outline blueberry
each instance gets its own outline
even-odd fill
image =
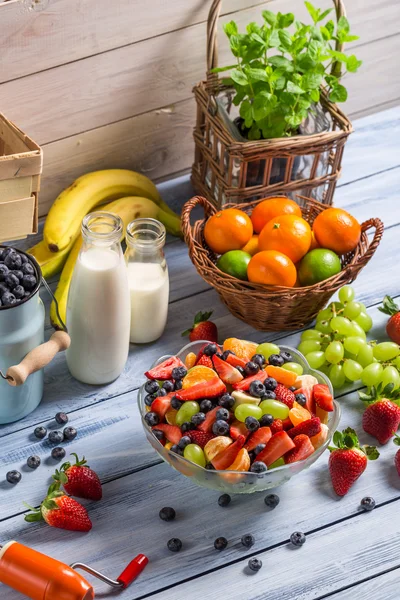
[[[294,386],[290,386],[288,389],[293,392],[295,392],[297,388]]]
[[[216,356],[222,360],[223,360],[223,354],[221,352],[218,352],[217,351]]]
[[[216,550],[222,551],[223,550],[227,547],[228,543],[228,540],[224,537],[218,537],[214,542],[214,546]]]
[[[46,428],[42,426],[39,426],[34,429],[34,433],[35,437],[39,439],[43,439],[45,438],[47,434],[47,430]]]
[[[56,460],[61,460],[66,457],[66,452],[64,448],[60,447],[56,447],[52,449],[51,454],[52,458]]]
[[[0,299],[5,293],[9,293],[9,289],[7,285],[4,283],[0,283]]]
[[[151,406],[155,398],[154,394],[147,394],[144,399],[144,402],[146,406]]]
[[[261,427],[269,427],[274,421],[274,417],[270,414],[264,414],[259,421]]]
[[[25,264],[29,262],[27,256],[23,254],[20,254],[21,258],[22,264]]]
[[[254,545],[255,541],[255,539],[253,535],[249,534],[246,534],[241,537],[241,541],[242,545],[248,548],[252,547]]]
[[[13,270],[12,273],[13,274],[17,277],[19,281],[22,281],[24,276],[23,272],[20,270]]]
[[[260,366],[257,363],[250,361],[245,365],[244,370],[246,376],[250,376],[254,375],[260,370]]]
[[[207,463],[205,467],[206,470],[215,470],[215,468],[211,463]]]
[[[279,496],[275,494],[268,494],[264,499],[265,504],[268,508],[273,509],[279,504],[280,500]]]
[[[27,466],[32,469],[35,469],[39,467],[41,463],[41,461],[40,457],[36,455],[31,455],[33,456],[28,457],[27,462]]]
[[[17,299],[21,299],[25,297],[25,291],[23,287],[24,286],[18,285],[13,289],[13,293],[14,295]]]
[[[63,425],[69,422],[67,421],[69,420],[67,414],[63,412],[58,412],[55,416],[55,420],[58,424]]]
[[[249,569],[255,572],[258,572],[262,567],[262,562],[260,559],[254,558],[250,558],[248,562],[248,565]]]
[[[375,500],[371,497],[365,497],[361,500],[360,504],[361,508],[365,510],[366,511],[370,511],[374,509],[376,505],[376,504]]]
[[[186,446],[192,443],[192,441],[190,437],[188,436],[183,436],[180,440],[178,444],[178,447],[182,450],[184,450]]]
[[[186,367],[182,366],[178,367],[175,367],[172,371],[172,379],[176,380],[175,381],[183,379],[186,375],[187,374],[187,370]]]
[[[285,362],[281,355],[275,354],[273,354],[269,356],[268,362],[270,365],[277,366],[282,366],[284,363]]]
[[[227,350],[222,353],[222,358],[225,362],[226,361],[229,355],[229,354],[234,355],[236,354],[230,350]]]
[[[4,260],[4,264],[10,269],[15,270],[13,269],[18,269],[22,266],[22,262],[21,257],[17,252],[14,252],[7,255]]]
[[[35,276],[33,275],[24,275],[23,279],[22,280],[22,284],[26,290],[32,290],[36,285],[37,281]]]
[[[223,494],[218,498],[218,502],[219,506],[224,507],[228,506],[230,504],[231,500],[231,496],[228,494]]]
[[[173,552],[179,552],[182,548],[182,541],[178,538],[172,538],[167,542],[167,546],[170,551]]]
[[[23,264],[22,263],[21,270],[25,275],[33,275],[35,274],[35,270],[33,266],[28,262]]]
[[[200,408],[201,412],[206,413],[210,411],[213,407],[213,403],[208,399],[203,399],[200,404]]]
[[[307,400],[306,396],[302,393],[298,393],[297,395],[296,393],[296,402],[302,406],[304,407],[306,404]]]
[[[264,395],[266,390],[265,387],[261,381],[257,380],[251,382],[249,389],[250,394],[254,397],[260,398]]]
[[[166,390],[167,393],[174,391],[175,385],[173,381],[167,380],[165,381],[164,381],[162,385],[162,389]]]
[[[177,444],[173,444],[175,445],[171,446],[170,451],[181,456],[183,456],[183,452],[179,447]]]
[[[159,516],[161,520],[169,522],[170,521],[174,520],[176,516],[176,511],[171,507],[163,507],[159,512]]]
[[[256,456],[254,452],[255,451],[248,451],[249,456],[250,460],[251,465],[256,459]]]
[[[266,390],[264,395],[261,400],[272,399],[276,399],[276,393],[270,390]]]
[[[230,414],[228,409],[222,407],[218,409],[216,413],[216,420],[219,420],[228,421],[230,417]]]
[[[249,416],[245,418],[245,425],[248,430],[252,432],[254,432],[258,430],[260,426],[260,424],[258,420],[255,417]]]
[[[16,298],[12,293],[8,292],[6,292],[1,298],[1,299],[3,306],[11,306],[16,304],[17,303],[17,299]]]
[[[294,361],[292,356],[289,352],[285,351],[281,351],[283,352],[280,352],[280,355],[284,362],[285,363]]]
[[[176,410],[179,410],[180,408],[183,404],[183,402],[179,400],[178,399],[176,396],[173,396],[171,400],[171,407]]]
[[[176,380],[175,382],[174,389],[175,391],[178,390],[182,389],[183,383],[182,385],[182,380]]]
[[[204,347],[203,352],[205,355],[211,357],[219,352],[219,350],[218,346],[214,343],[210,343]]]
[[[222,420],[216,420],[212,427],[212,431],[216,436],[220,436],[227,435],[229,431],[229,425],[226,421]]]
[[[250,469],[250,472],[256,473],[258,474],[263,473],[267,471],[267,467],[266,466],[263,462],[259,461],[254,461]]]
[[[235,401],[234,397],[229,394],[223,394],[218,401],[218,405],[228,410],[232,409],[235,403]]]
[[[147,412],[144,417],[145,420],[147,424],[151,427],[158,425],[160,421],[158,414],[154,412]]]
[[[9,272],[7,276],[6,274],[5,281],[4,279],[6,285],[8,286],[10,290],[14,290],[13,289],[20,284],[18,277],[14,274],[15,273]]]
[[[1,263],[0,266],[0,281],[4,281],[5,277],[8,275],[9,271],[8,267],[3,263]]]
[[[195,429],[195,427],[192,423],[188,422],[184,422],[181,426],[181,428],[180,428],[182,433],[186,433],[188,431]]]
[[[244,378],[245,376],[245,372],[244,368],[240,366],[237,366],[235,367]]]
[[[259,443],[254,450],[255,455],[257,455],[265,448],[266,444],[262,443]]]
[[[251,359],[251,361],[257,364],[262,368],[262,367],[265,363],[265,357],[261,354],[255,354]]]
[[[161,430],[153,429],[152,432],[157,439],[161,442],[162,442],[165,440],[165,436],[163,432]]]
[[[263,383],[266,390],[273,391],[274,391],[278,384],[276,380],[275,379],[271,377],[267,377],[264,381]]]
[[[145,382],[144,388],[148,395],[149,394],[154,394],[159,390],[159,386],[157,382],[153,380],[149,380]]]
[[[12,471],[7,472],[6,477],[7,481],[11,484],[15,484],[19,483],[22,477],[21,473],[19,471],[15,470],[10,470]]]
[[[206,419],[206,415],[204,413],[200,412],[197,413],[191,417],[191,423],[197,427],[201,425],[205,420]]]
[[[77,431],[74,427],[70,426],[64,428],[63,432],[64,440],[68,441],[72,441],[77,435]]]
[[[157,392],[154,395],[157,397],[162,397],[167,395],[167,391],[163,388],[159,388]]]
[[[298,546],[298,547],[302,546],[305,542],[306,540],[306,536],[301,532],[293,532],[290,537],[290,541],[294,546]]]
[[[64,439],[64,436],[62,432],[57,430],[55,431],[51,431],[48,436],[49,441],[53,444],[57,444],[61,443]]]
[[[15,249],[11,247],[7,247],[7,248],[3,250],[2,260],[5,261],[5,260],[9,254],[17,252],[15,250]]]

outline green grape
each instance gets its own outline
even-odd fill
[[[371,363],[365,367],[362,373],[361,378],[362,383],[368,387],[374,386],[378,385],[381,379],[383,371],[383,366],[379,363]]]
[[[325,351],[325,356],[326,360],[330,363],[335,364],[339,363],[342,359],[344,354],[344,349],[342,343],[338,341],[332,341],[327,347]]]
[[[366,334],[363,328],[354,320],[352,320],[351,323],[351,331],[347,334],[345,335],[356,337],[360,337],[366,340]]]
[[[263,412],[260,406],[252,404],[240,404],[235,410],[235,415],[236,419],[242,422],[245,422],[246,418],[250,416],[257,418],[255,419],[260,419],[264,413]]]
[[[367,307],[364,305],[366,304],[360,303],[361,308],[363,312],[367,312]]]
[[[398,369],[400,370],[400,356],[398,356],[394,359],[393,363],[394,361],[394,366]]]
[[[355,301],[350,301],[352,302],[348,302],[343,311],[344,316],[350,319],[356,319],[360,314],[362,310],[361,304],[360,303]]]
[[[349,302],[353,300],[355,296],[355,292],[353,288],[349,286],[346,285],[340,289],[338,294],[339,298],[339,299],[342,303]]]
[[[367,332],[372,328],[373,322],[371,317],[367,313],[362,311],[354,320],[355,320],[365,332]]]
[[[202,449],[199,445],[195,444],[188,444],[184,449],[183,454],[184,458],[202,467],[205,467],[206,461],[204,453]]]
[[[325,353],[321,351],[314,351],[312,352],[307,354],[305,357],[311,367],[315,369],[318,369],[324,365],[325,361]]]
[[[273,354],[280,354],[280,348],[276,344],[270,343],[266,342],[268,343],[263,343],[258,346],[256,350],[257,355],[258,354],[262,354],[266,360]]]
[[[347,336],[351,335],[351,321],[348,319],[344,317],[339,316],[332,318],[332,319],[330,323],[331,329],[336,332],[345,336]]]
[[[358,354],[362,347],[366,346],[366,341],[362,338],[350,336],[350,337],[345,338],[343,343],[344,345],[345,350],[346,350],[354,354]]]
[[[361,347],[357,355],[357,360],[364,368],[374,362],[373,351],[372,345],[366,344],[362,347]]]
[[[396,343],[392,342],[384,342],[376,345],[373,349],[373,354],[376,359],[383,362],[389,361],[397,357],[400,353],[400,348]]]
[[[187,401],[182,404],[176,415],[176,425],[181,426],[185,422],[190,422],[192,416],[200,412],[200,408],[198,403],[194,401]]]
[[[396,368],[393,366],[388,366],[384,368],[381,379],[381,383],[383,387],[383,388],[387,385],[391,383],[395,384],[394,385],[394,389],[397,389],[400,385],[400,375]]]
[[[344,363],[343,368],[344,373],[347,379],[353,382],[359,380],[363,371],[363,367],[357,362],[351,359],[347,359]]]
[[[330,322],[325,320],[321,320],[323,321],[317,321],[315,327],[315,329],[319,331],[324,334],[331,333],[331,329]]]
[[[285,404],[276,400],[268,399],[261,402],[258,408],[261,410],[262,414],[270,414],[276,419],[280,419],[285,420],[289,415],[289,407]],[[236,417],[236,410],[235,415]]]
[[[329,320],[331,319],[333,315],[332,311],[330,307],[327,307],[319,312],[317,316],[316,321]]]
[[[333,364],[329,370],[329,371],[328,375],[334,388],[337,389],[342,388],[345,383],[345,376],[342,365],[334,364],[334,366]]]
[[[326,363],[327,364],[322,365],[318,370],[328,376],[329,376],[329,373],[330,365]]]
[[[281,367],[296,374],[300,376],[303,375],[303,367],[298,363],[293,362],[290,362],[286,363]]]
[[[305,341],[312,340],[320,341],[322,339],[323,335],[321,332],[314,329],[308,329],[310,330],[303,331],[301,335],[301,341]]]
[[[357,355],[348,351],[349,350],[344,350],[344,358],[347,359],[351,359],[355,360],[357,359]]]
[[[286,465],[285,464],[285,462],[283,458],[279,458],[268,467],[269,472],[270,470],[278,467]]]
[[[313,340],[307,340],[305,341],[300,343],[298,347],[299,352],[303,354],[307,354],[311,352],[318,351],[321,349],[321,344],[319,341]]]

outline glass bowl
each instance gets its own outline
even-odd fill
[[[162,459],[181,474],[189,478],[197,485],[229,494],[250,493],[267,490],[279,486],[297,474],[308,468],[318,459],[328,446],[338,426],[340,418],[340,407],[334,400],[334,410],[329,415],[328,425],[329,429],[328,437],[324,444],[305,460],[300,461],[272,469],[262,474],[248,472],[208,470],[165,448],[152,433],[144,418],[146,411],[144,400],[146,394],[143,383],[138,393],[138,404],[143,426],[147,439]],[[295,349],[280,344],[281,351],[287,351],[291,353],[294,362],[299,363],[303,368],[304,374],[312,374],[319,382],[328,385],[333,396],[333,390],[330,381],[322,372],[312,369],[303,355]],[[185,358],[190,351],[197,354],[208,341],[197,341],[187,344],[176,355],[184,362]],[[161,363],[173,355],[164,355],[154,362],[152,368]]]

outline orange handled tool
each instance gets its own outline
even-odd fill
[[[81,569],[103,581],[115,589],[123,590],[130,585],[147,565],[148,559],[145,555],[141,554],[134,558],[116,580],[112,580],[88,566],[81,563],[75,563],[70,566],[36,551],[16,542],[12,541],[0,547],[0,582],[16,590],[32,600],[92,600],[96,597],[93,586],[74,569]]]

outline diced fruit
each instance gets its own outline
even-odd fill
[[[289,407],[285,404],[276,400],[272,400],[268,399],[261,402],[259,407],[262,411],[262,414],[270,414],[276,419],[286,419],[289,415]]]
[[[260,427],[258,430],[251,434],[249,438],[244,447],[249,451],[253,450],[260,444],[265,444],[269,441],[272,436],[272,433],[270,427]]]
[[[161,423],[153,428],[163,432],[167,440],[173,444],[178,444],[182,436],[181,430],[178,426],[174,425],[164,424]]]
[[[242,435],[246,437],[249,433],[244,422],[241,422],[237,420],[235,420],[230,426],[230,436],[235,440],[240,436]]]
[[[165,396],[159,396],[152,402],[151,407],[151,411],[155,412],[160,418],[160,420],[164,420],[166,413],[171,409],[171,400],[175,392],[171,392],[171,393]]]
[[[280,349],[278,345],[271,343],[267,342],[261,344],[257,347],[256,352],[257,354],[261,354],[264,356],[265,360],[268,360],[269,356],[280,353]]]
[[[322,446],[324,444],[328,437],[329,431],[329,429],[327,425],[321,423],[321,428],[320,432],[316,435],[311,437],[310,439],[313,446],[315,450]]]
[[[311,416],[310,412],[306,409],[302,407],[296,402],[295,401],[293,407],[289,412],[289,417],[291,420],[294,426],[295,426],[304,421],[308,420],[312,417]]]
[[[208,441],[204,447],[204,453],[206,458],[209,463],[220,453],[233,443],[233,440],[227,436],[218,436]],[[208,435],[207,433],[203,435]]]
[[[263,413],[261,408],[253,404],[240,404],[235,410],[235,418],[241,422],[245,422],[246,418],[250,416],[259,419],[261,418]]]
[[[170,450],[173,446],[174,444],[172,442],[168,442],[164,444],[165,448],[165,449]]]
[[[322,409],[328,412],[333,412],[334,408],[333,398],[328,386],[325,384],[316,384],[313,388],[313,396],[317,405]]]
[[[240,367],[244,368],[246,365],[248,361],[233,354],[228,354],[226,360],[229,364],[235,367]]]
[[[166,422],[171,425],[176,425],[176,416],[178,411],[174,409],[171,409],[166,412],[165,417]]]
[[[282,426],[283,430],[287,431],[293,428],[293,425],[289,417],[285,418],[287,419],[282,420]]]
[[[245,442],[245,436],[239,436],[237,440],[231,444],[221,452],[214,457],[211,462],[215,469],[220,470],[224,470],[228,468],[232,464],[233,464],[240,450],[243,446]]]
[[[208,382],[214,379],[216,375],[212,367],[212,363],[211,358],[207,357],[209,359],[211,367],[198,364],[188,371],[187,375],[183,378],[182,383],[182,389],[187,389],[197,384],[202,383]]]
[[[188,444],[184,449],[183,454],[184,458],[204,468],[206,464],[205,456],[203,450],[199,445],[193,444]]]
[[[183,401],[203,399],[204,398],[213,398],[218,396],[222,394],[226,391],[226,385],[214,374],[215,378],[207,382],[199,383],[191,387],[184,390],[177,390],[175,394],[178,399]]]
[[[291,371],[288,371],[279,366],[267,365],[265,368],[267,373],[269,377],[273,377],[277,382],[282,384],[288,387],[294,386],[298,378],[297,374]]]
[[[271,464],[268,468],[268,470],[269,470],[280,467],[285,465],[285,462],[283,458],[279,458],[279,459]]]
[[[304,434],[301,434],[296,436],[293,440],[295,448],[286,453],[284,458],[286,465],[297,461],[303,460],[310,456],[314,452],[314,448],[308,436]]]
[[[244,447],[238,453],[234,461],[226,470],[231,471],[249,471],[251,462],[248,452]]]
[[[223,360],[216,355],[214,355],[212,359],[213,364],[215,369],[220,377],[224,383],[235,384],[243,379],[243,375],[233,366]]]
[[[196,364],[196,360],[197,358],[195,353],[191,352],[189,352],[185,359],[185,365],[188,370],[192,368]]]
[[[295,392],[295,396],[298,394],[302,394],[304,395],[306,399],[305,408],[311,413],[315,413],[316,411],[316,406],[315,401],[313,397],[312,387],[304,386],[306,387],[301,387]]]
[[[250,361],[251,357],[257,352],[257,344],[252,342],[235,338],[229,338],[224,341],[223,347],[223,351],[230,350],[237,356],[241,358],[246,359],[246,362]]]
[[[321,423],[319,418],[313,418],[303,422],[294,427],[288,431],[288,435],[293,439],[297,436],[302,434],[306,435],[310,438],[318,434],[321,430]]]
[[[200,367],[201,366],[208,367],[206,368],[213,369],[213,363],[211,357],[207,356],[208,355],[203,354],[200,359],[196,362],[196,366]]]
[[[319,406],[316,406],[315,409],[316,418],[317,416],[323,424],[327,424],[329,420],[329,412],[320,408]]]
[[[204,422],[199,426],[198,425],[198,430],[205,432],[210,433],[213,425],[216,420],[216,414],[220,407],[218,406],[217,406],[206,414],[206,418]]]
[[[177,413],[176,418],[176,424],[179,426],[186,422],[190,422],[193,415],[197,414],[200,410],[199,404],[194,401],[187,401],[182,404]]]
[[[259,405],[261,400],[260,399],[260,398],[255,397],[238,390],[234,390],[232,393],[233,398],[235,399],[235,403],[233,407],[233,411],[234,410],[241,404],[250,404]]]
[[[295,400],[295,394],[290,390],[282,384],[278,384],[275,389],[274,392],[278,401],[283,403],[287,405],[289,409],[293,407],[293,404]]]
[[[179,357],[173,356],[164,361],[159,365],[155,366],[154,368],[146,372],[145,375],[148,379],[159,380],[164,380],[171,379],[172,375],[172,370],[177,367],[184,367],[184,363],[180,359]]]
[[[295,445],[293,441],[288,435],[285,431],[281,431],[273,435],[262,452],[257,455],[257,461],[261,461],[265,463],[268,467],[295,447]]]
[[[283,431],[283,421],[280,419],[275,419],[271,425],[270,424],[271,431],[273,435],[278,432]]]
[[[206,445],[210,440],[214,438],[214,435],[211,433],[207,433],[197,430],[189,430],[186,435],[190,438],[192,442],[198,445],[202,448],[204,449]]]
[[[267,373],[263,370],[260,370],[255,374],[249,377],[247,377],[241,381],[237,383],[233,384],[233,386],[234,390],[245,391],[247,391],[253,381],[259,381],[263,383],[267,377]]]
[[[303,388],[303,393],[305,393],[304,390],[308,389],[308,388],[312,390],[314,386],[314,385],[318,384],[318,382],[317,378],[312,375],[308,374],[306,374],[301,376],[297,377],[296,383],[294,385],[298,388]]]

